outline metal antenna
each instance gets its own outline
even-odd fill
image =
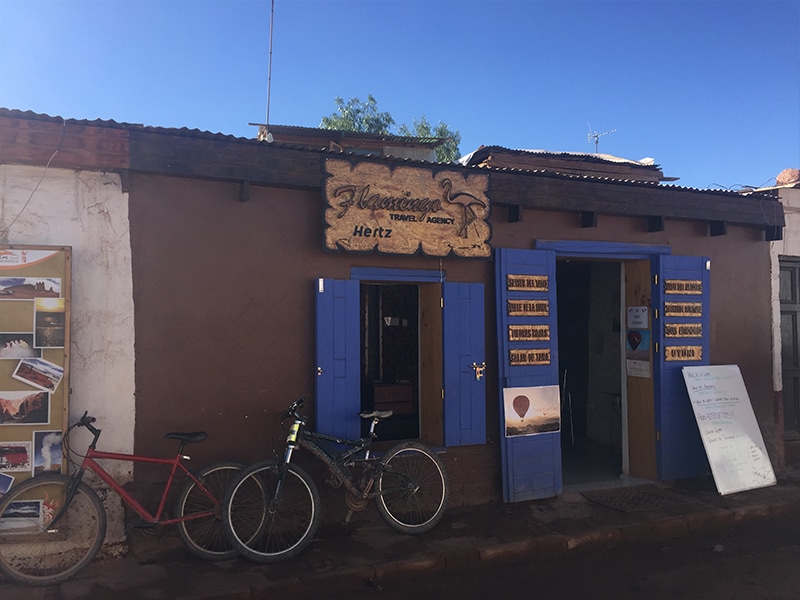
[[[265,130],[267,142],[272,142],[271,135],[269,131],[270,117],[271,78],[272,68],[273,27],[274,23],[274,0],[272,0],[271,5],[269,40],[268,76],[268,83]]]
[[[599,141],[600,137],[617,131],[614,129],[601,133],[593,132],[589,122],[589,132],[587,136],[587,140],[590,144],[593,140],[595,144],[595,153],[598,153]]]

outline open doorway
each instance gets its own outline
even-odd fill
[[[622,278],[622,263],[613,261],[602,262],[570,259],[558,261],[556,267],[559,366],[562,397],[562,423],[561,442],[563,483],[565,487],[619,479],[623,471],[623,404],[621,310]]]
[[[361,351],[362,411],[381,410],[390,410],[395,414],[380,424],[379,438],[383,440],[415,439],[420,437],[420,418],[419,387],[420,367],[419,314],[419,286],[414,284],[400,284],[362,283],[360,287],[361,310]],[[369,424],[364,421],[361,434],[366,434]]]

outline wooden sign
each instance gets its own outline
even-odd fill
[[[549,316],[549,300],[507,300],[507,312],[508,316]]]
[[[702,324],[696,323],[673,323],[673,324],[664,324],[664,334],[666,338],[685,337],[701,338],[703,334],[702,329]]]
[[[547,292],[549,289],[549,279],[547,275],[519,275],[507,274],[507,290],[510,291]]]
[[[549,325],[510,325],[508,328],[509,341],[529,341],[533,340],[538,341],[550,341],[550,329]]]
[[[702,295],[702,281],[698,280],[664,280],[664,292],[667,294],[685,294]]]
[[[551,361],[549,348],[543,349],[513,349],[509,351],[509,362],[511,366],[528,366],[549,365]]]
[[[698,302],[664,302],[664,316],[668,316],[687,317],[687,316],[698,317],[702,316],[702,303]]]
[[[664,349],[666,361],[695,361],[702,360],[702,346],[666,346]]]
[[[749,489],[775,485],[776,479],[739,368],[735,365],[683,367],[682,371],[696,420],[718,491],[723,495]]]
[[[429,256],[491,257],[488,186],[488,175],[453,170],[433,171],[429,168],[409,167],[367,162],[354,163],[339,159],[327,159],[324,164],[325,176],[325,249],[336,251],[369,252],[410,255],[420,251]]]

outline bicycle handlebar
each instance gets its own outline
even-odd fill
[[[305,424],[305,417],[298,412],[298,411],[303,405],[305,401],[305,398],[300,398],[292,403],[286,411],[282,416],[282,420],[289,417],[303,421]]]
[[[70,427],[70,431],[74,427],[84,427],[92,433],[94,437],[94,442],[93,440],[92,445],[96,443],[98,438],[100,434],[100,430],[92,424],[96,422],[96,418],[88,415],[88,411],[85,411],[82,417]]]
[[[78,426],[82,426],[84,427],[96,422],[96,418],[88,415],[88,411],[87,410],[79,420],[77,424]]]

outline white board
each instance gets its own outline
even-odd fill
[[[723,495],[755,488],[770,486],[777,482],[738,365],[719,365],[715,366],[683,367],[682,371],[702,439],[719,493]]]

